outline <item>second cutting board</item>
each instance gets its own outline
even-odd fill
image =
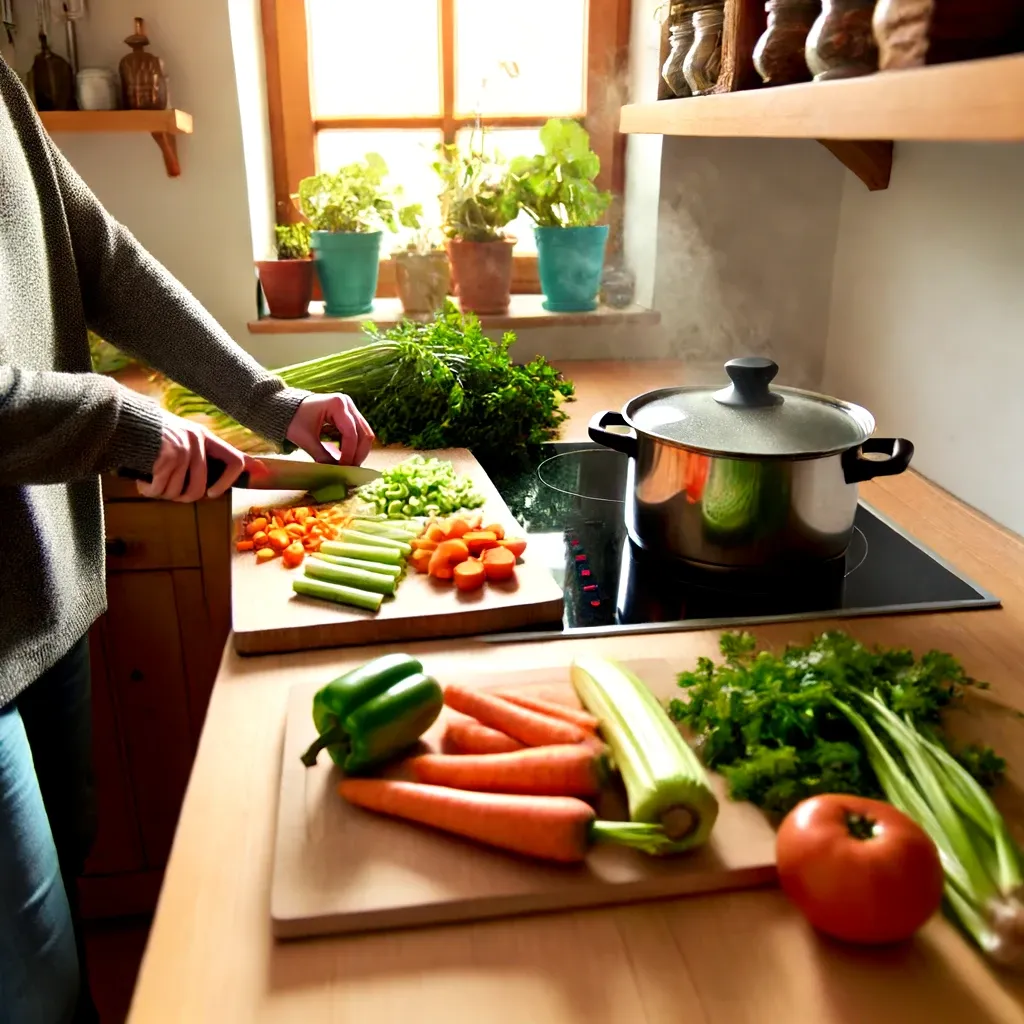
[[[488,585],[476,592],[464,593],[409,570],[393,600],[386,600],[377,614],[294,595],[290,583],[303,569],[286,570],[278,559],[260,565],[248,553],[232,555],[232,625],[235,649],[244,655],[407,640],[472,635],[558,622],[563,612],[563,593],[547,568],[527,549],[513,582]],[[469,476],[484,500],[484,520],[501,523],[512,536],[521,533],[509,510],[477,460],[465,449],[454,449],[428,453],[434,457],[451,461],[457,473]],[[233,529],[251,505],[270,506],[295,504],[301,496],[294,492],[233,490]],[[372,452],[365,466],[385,470],[415,453],[404,450],[389,449]]]

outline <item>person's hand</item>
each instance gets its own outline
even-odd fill
[[[146,497],[185,502],[193,502],[205,496],[216,498],[226,492],[247,466],[246,456],[199,425],[181,418],[165,414],[161,447],[152,471],[152,483],[137,483],[138,491]],[[212,457],[224,464],[225,468],[214,484],[207,489],[208,461]]]
[[[340,436],[340,463],[344,465],[361,465],[371,450],[375,435],[350,397],[344,394],[313,394],[302,401],[293,417],[286,434],[288,440],[305,450],[319,463],[335,463],[334,455],[320,442],[321,433],[325,425],[330,424],[336,428]]]

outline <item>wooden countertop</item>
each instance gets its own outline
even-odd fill
[[[775,889],[367,936],[275,944],[270,933],[269,900],[273,837],[286,697],[291,685],[330,678],[346,663],[360,662],[379,652],[366,648],[241,659],[228,646],[214,691],[129,1019],[136,1024],[373,1020],[382,1024],[412,1020],[427,1024],[881,1024],[918,1020],[980,1024],[1024,1022],[1024,980],[994,973],[945,920],[936,917],[909,945],[889,950],[855,950],[818,938]],[[972,675],[991,681],[993,698],[1024,711],[1024,543],[921,479],[911,474],[864,486],[864,497],[1004,600],[1000,610],[843,621],[840,625],[868,642],[947,650],[961,658]],[[664,656],[684,666],[715,650],[715,633],[684,633],[511,645],[485,645],[469,640],[411,646],[439,675],[469,663],[482,674],[492,666],[539,666],[583,648],[615,657]],[[575,364],[568,368],[582,391],[567,437],[583,437],[588,416],[677,375],[675,364]],[[822,623],[797,623],[758,630],[772,644],[810,636]]]

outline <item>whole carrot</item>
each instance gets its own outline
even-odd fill
[[[445,745],[462,755],[505,753],[525,749],[523,744],[504,733],[481,724],[474,719],[463,716],[448,721],[445,734]]]
[[[596,816],[590,805],[572,797],[528,796],[471,792],[424,784],[391,780],[345,778],[338,785],[339,795],[359,807],[431,826],[496,847],[537,858],[569,863],[583,861],[590,844],[590,830]]]
[[[417,781],[464,790],[546,796],[592,796],[598,793],[606,771],[604,757],[582,743],[527,748],[513,752],[476,755],[425,755],[412,758],[408,763]]]
[[[518,706],[570,722],[591,733],[596,733],[599,726],[599,720],[594,716],[583,710],[540,698],[532,697],[508,691],[494,691],[497,696]]]
[[[454,709],[475,718],[485,725],[503,732],[528,746],[541,746],[566,743],[583,743],[588,737],[587,732],[575,725],[516,705],[502,698],[476,690],[456,685],[449,685],[445,690],[445,703]]]

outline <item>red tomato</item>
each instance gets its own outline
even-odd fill
[[[925,832],[907,816],[887,803],[849,795],[822,795],[803,801],[785,818],[777,834],[777,865],[781,887],[816,929],[845,941],[864,944],[884,944],[908,939],[939,907],[943,889],[943,873],[937,849]]]

